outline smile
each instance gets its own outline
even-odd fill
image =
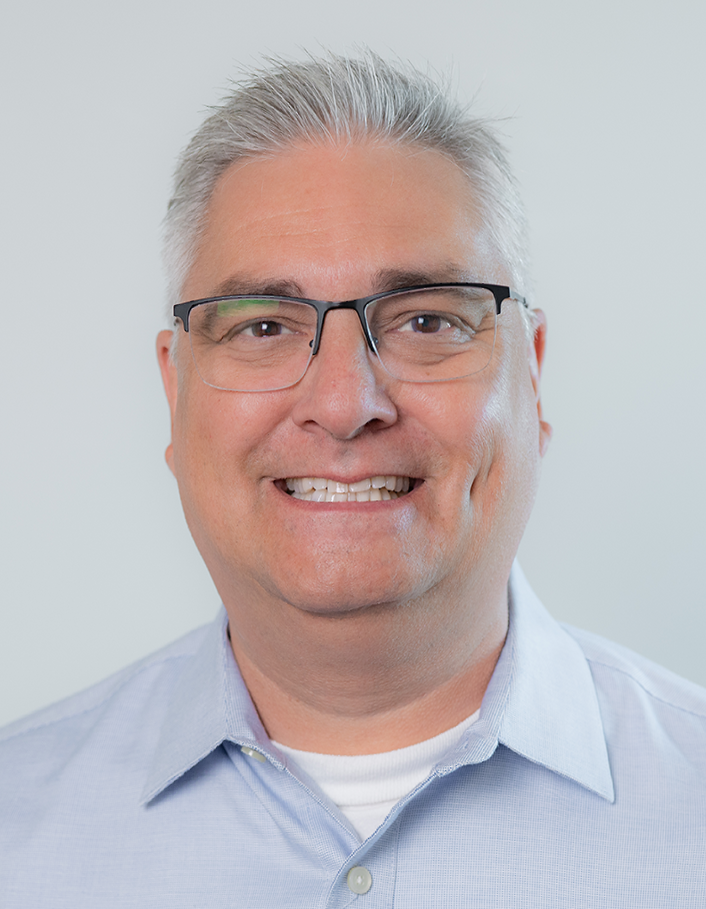
[[[286,478],[286,490],[293,498],[316,502],[360,502],[385,501],[398,498],[409,492],[415,481],[409,477],[389,475],[379,475],[348,484],[331,479],[318,477]]]

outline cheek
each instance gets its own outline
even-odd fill
[[[200,537],[198,528],[202,525],[219,527],[223,522],[222,514],[229,496],[239,485],[237,467],[244,463],[249,442],[246,422],[231,411],[233,403],[226,400],[224,395],[202,384],[203,389],[186,384],[181,388],[175,415],[173,439],[174,468],[187,521],[195,537]]]
[[[497,393],[496,389],[475,386],[456,398],[445,416],[445,437],[451,442],[452,468],[458,482],[462,483],[465,491],[473,491],[486,481],[501,457],[507,440],[508,428],[511,424],[507,403],[503,395]]]
[[[284,394],[241,394],[213,389],[199,381],[185,384],[180,394],[175,416],[173,453],[175,473],[187,522],[201,550],[216,541],[230,547],[234,532],[253,536],[252,528],[259,519],[263,502],[263,477],[272,476],[273,466],[279,461],[272,454],[290,406]]]
[[[175,453],[185,466],[191,463],[198,467],[198,473],[219,474],[226,470],[232,474],[244,468],[250,454],[269,432],[276,410],[261,396],[214,390],[199,380],[186,382],[180,388],[175,424]]]
[[[479,427],[478,438],[481,443],[480,457],[482,466],[474,485],[478,490],[479,516],[486,534],[496,539],[501,548],[505,545],[514,552],[519,543],[535,499],[539,478],[538,420],[530,384],[524,375],[508,375],[506,394],[496,396],[484,409],[482,423]]]
[[[455,428],[455,471],[458,479],[465,476],[465,490],[470,490],[474,526],[480,524],[491,533],[493,525],[505,523],[500,519],[516,511],[518,518],[528,512],[527,504],[533,502],[538,478],[538,432],[536,408],[533,401],[530,384],[519,371],[508,370],[503,374],[490,377],[487,386],[477,383],[455,402],[450,426]]]
[[[474,486],[485,482],[498,464],[498,459],[503,456],[506,428],[508,424],[507,415],[502,406],[494,397],[476,408],[464,441],[467,453],[469,466],[473,472],[473,482]]]

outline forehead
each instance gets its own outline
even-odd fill
[[[492,246],[472,186],[460,167],[443,155],[423,148],[368,143],[339,146],[306,146],[236,163],[219,179],[210,201],[206,227],[185,288],[187,299],[222,292],[235,275],[244,279],[292,282],[305,295],[331,295],[336,287],[338,294],[362,295],[377,290],[374,276],[396,270],[401,273],[429,275],[432,280],[503,280],[507,274]]]

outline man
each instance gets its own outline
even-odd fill
[[[544,611],[513,562],[534,498],[550,430],[542,418],[538,386],[546,339],[543,314],[529,310],[522,210],[502,152],[493,136],[424,77],[369,56],[278,65],[241,87],[205,123],[181,158],[167,224],[167,259],[173,285],[175,329],[159,334],[158,354],[173,423],[167,460],[178,481],[187,521],[225,605],[217,621],[98,686],[5,730],[2,744],[0,892],[3,906],[200,907],[439,906],[704,906],[706,700],[702,690],[604,640],[558,626]]]

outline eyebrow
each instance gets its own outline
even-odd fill
[[[450,283],[463,283],[478,280],[476,276],[469,273],[468,269],[451,263],[447,263],[435,269],[382,269],[375,274],[372,284],[375,289],[371,293],[381,293],[406,287]],[[296,281],[287,279],[257,280],[247,276],[235,274],[229,277],[215,288],[211,296],[234,296],[254,294],[270,296],[298,297],[306,299],[303,289]]]
[[[302,288],[293,280],[256,280],[243,276],[233,275],[217,286],[212,296],[226,296],[251,295],[303,297]]]
[[[448,263],[440,267],[432,270],[422,269],[418,270],[382,269],[376,274],[374,283],[380,292],[413,286],[452,283],[464,283],[479,280],[474,276],[469,274],[468,269]]]

